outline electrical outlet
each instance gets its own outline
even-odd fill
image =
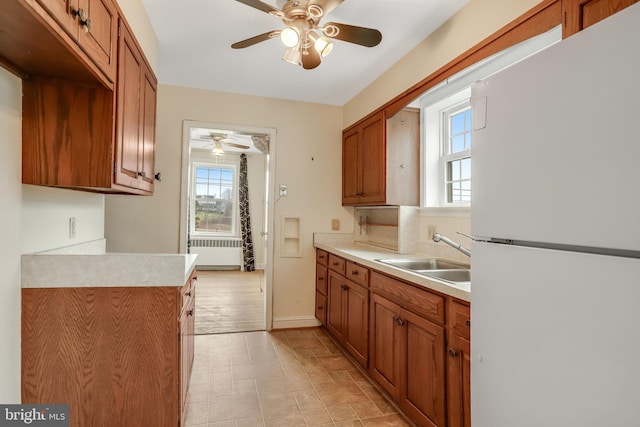
[[[69,220],[69,237],[70,239],[74,239],[76,236],[76,218],[74,217],[70,217]]]
[[[332,231],[338,231],[340,228],[340,220],[335,218],[331,220],[331,227]]]
[[[280,184],[279,187],[279,195],[282,196],[287,196],[288,189],[286,184]]]

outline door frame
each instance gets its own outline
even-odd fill
[[[266,172],[266,179],[267,185],[264,190],[264,194],[267,230],[265,235],[260,237],[261,245],[263,236],[266,242],[265,265],[265,327],[267,331],[272,330],[273,318],[273,300],[272,287],[273,275],[274,241],[272,237],[275,225],[274,219],[276,186],[275,185],[275,174],[276,128],[270,128],[215,123],[211,122],[188,120],[183,120],[182,153],[180,208],[180,253],[186,253],[188,224],[187,207],[189,199],[190,165],[191,154],[190,145],[190,131],[191,127],[222,129],[231,131],[264,135],[270,135],[269,151],[265,158],[267,163]]]

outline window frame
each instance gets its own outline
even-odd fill
[[[239,222],[239,187],[238,189],[239,179],[238,175],[239,167],[237,164],[229,162],[212,162],[201,160],[192,161],[191,168],[191,177],[190,184],[191,188],[190,195],[190,210],[193,214],[189,214],[189,232],[192,237],[213,237],[236,238],[240,237]],[[197,171],[198,167],[229,169],[233,170],[232,199],[232,204],[233,208],[231,232],[211,231],[195,231],[195,217],[196,187]]]
[[[421,209],[461,210],[469,213],[471,203],[446,203],[445,190],[445,168],[441,166],[440,159],[442,154],[441,127],[441,111],[457,102],[462,102],[462,92],[467,91],[469,100],[471,92],[471,85],[519,62],[549,47],[562,39],[561,26],[556,26],[550,30],[514,45],[486,58],[447,78],[429,89],[411,105],[418,106],[421,112]],[[433,123],[440,124],[435,127]]]

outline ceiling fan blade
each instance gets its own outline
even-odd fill
[[[325,30],[323,31],[326,36],[336,39],[368,47],[373,47],[379,44],[382,39],[382,35],[379,30],[374,29],[331,22],[324,25]]]
[[[310,0],[308,5],[316,5],[321,7],[325,15],[329,14],[331,11],[341,4],[344,0]]]
[[[248,149],[251,147],[244,145],[231,142],[223,142],[224,145],[240,149]]]
[[[232,44],[231,47],[235,49],[245,48],[266,40],[273,38],[278,37],[280,33],[280,30],[275,30],[269,32],[258,35]]]
[[[321,62],[321,57],[319,53],[312,47],[310,47],[302,54],[301,59],[302,65],[304,69],[311,69],[315,68],[319,66]]]
[[[270,5],[258,0],[235,0],[244,4],[262,11],[268,13],[278,15],[283,13],[276,8],[275,8]]]

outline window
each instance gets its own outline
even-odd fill
[[[423,160],[426,184],[426,205],[444,207],[469,206],[471,201],[471,176],[472,112],[470,104],[471,89],[468,87],[439,101],[423,108],[425,155]]]
[[[236,225],[237,207],[237,175],[235,165],[207,164],[193,163],[192,198],[191,232],[197,234],[237,235]]]
[[[427,91],[416,103],[421,110],[422,142],[421,150],[423,154],[421,172],[423,182],[422,207],[470,207],[472,198],[472,111],[470,103],[472,83],[488,77],[561,40],[561,27],[556,27],[548,32],[525,41],[485,59],[454,75]]]
[[[463,105],[452,108],[443,112],[443,122],[441,127],[444,131],[442,142],[441,168],[445,171],[444,183],[445,187],[445,204],[471,203],[471,108],[467,99]]]

